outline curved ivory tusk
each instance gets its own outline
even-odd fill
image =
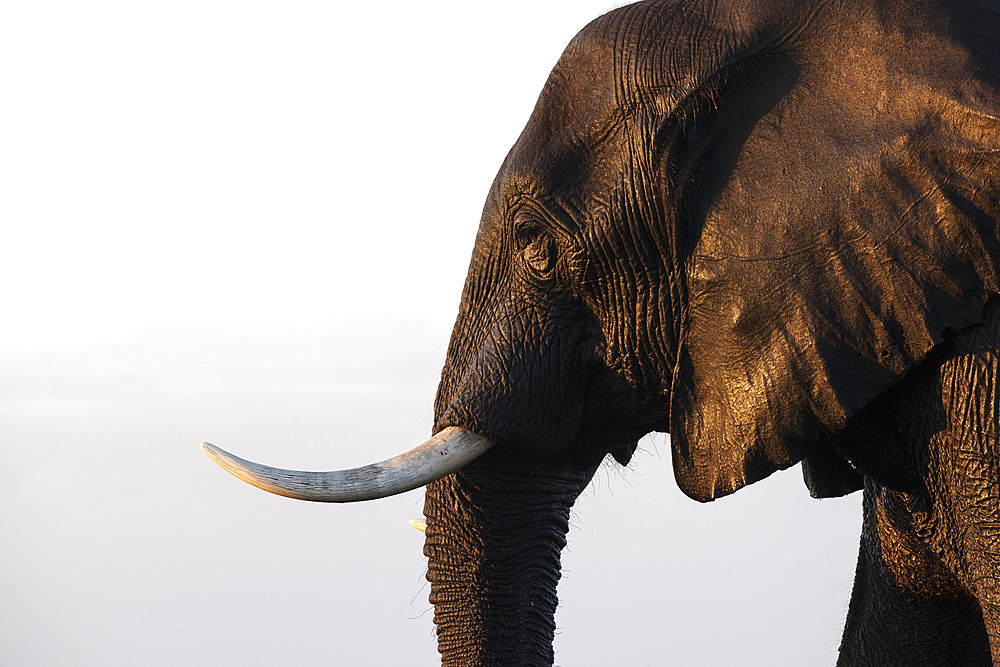
[[[423,444],[403,454],[382,462],[348,470],[324,472],[308,472],[273,468],[239,458],[208,443],[203,443],[202,448],[216,463],[235,476],[252,485],[269,492],[297,499],[324,502],[349,502],[370,500],[397,494],[423,486],[457,470],[486,452],[494,444],[491,440],[459,427],[447,427]]]

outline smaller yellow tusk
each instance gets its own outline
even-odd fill
[[[419,519],[410,519],[409,522],[410,525],[421,532],[426,532],[426,521]]]

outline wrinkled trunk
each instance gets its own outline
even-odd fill
[[[560,573],[560,553],[566,542],[570,509],[587,481],[586,473],[572,468],[549,468],[542,471],[507,461],[491,453],[460,471],[428,486],[425,504],[427,523],[425,553],[429,558],[428,574],[443,665],[551,665],[553,660],[554,613],[557,605],[556,588]]]

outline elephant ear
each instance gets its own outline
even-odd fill
[[[720,60],[725,66],[701,80],[710,92],[672,148],[667,178],[676,197],[685,298],[670,417],[675,476],[685,493],[702,501],[722,496],[808,457],[807,480],[816,495],[833,495],[855,489],[860,479],[821,442],[923,360],[944,334],[981,322],[986,301],[998,291],[997,222],[1000,218],[1000,72],[995,59],[996,37],[982,38],[979,51],[954,35],[937,34],[929,26],[897,28],[891,15],[816,18],[807,29],[770,40],[771,47]],[[984,35],[1000,35],[1000,26],[975,26]]]

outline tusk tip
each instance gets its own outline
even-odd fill
[[[240,459],[219,447],[207,442],[202,442],[202,451],[214,462],[236,476],[241,477],[234,470],[234,468],[242,468]]]
[[[421,532],[426,532],[426,525],[427,527],[426,521],[419,519],[410,519],[409,522],[410,525]]]
[[[223,453],[219,448],[207,442],[203,442],[201,446],[204,453],[214,460],[218,460],[219,456]]]

